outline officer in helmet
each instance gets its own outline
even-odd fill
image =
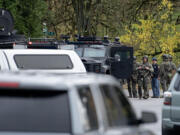
[[[137,98],[137,92],[136,88],[137,80],[137,71],[138,63],[136,61],[136,56],[134,56],[133,59],[133,72],[130,78],[127,79],[128,88],[129,96],[130,98],[134,97],[132,98]]]
[[[163,54],[162,57],[163,61],[160,65],[159,74],[160,81],[163,91],[163,92],[167,91],[168,87],[170,83],[170,81],[172,77],[172,69],[171,65],[169,61],[169,55],[165,54]]]
[[[115,37],[115,39],[113,43],[116,45],[121,45],[120,40],[120,38],[119,37]]]
[[[177,69],[175,63],[173,63],[173,60],[172,55],[169,55],[169,60],[171,67],[173,75],[174,75]]]
[[[109,38],[108,36],[104,36],[103,42],[109,44],[110,43]]]
[[[142,98],[146,99],[149,98],[148,84],[150,83],[150,79],[153,71],[153,67],[152,66],[148,61],[148,56],[145,55],[144,57],[143,55],[142,62],[138,67],[137,69],[138,71],[138,92],[140,100]],[[142,87],[144,91],[142,94]]]

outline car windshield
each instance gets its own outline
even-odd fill
[[[105,48],[101,48],[97,47],[99,48],[85,48],[84,51],[84,57],[105,57]]]
[[[24,89],[26,90],[2,89],[1,87],[0,92],[0,107],[1,105],[0,114],[0,131],[9,132],[35,132],[56,133],[70,133],[71,131],[70,113],[68,99],[68,95],[66,91],[59,91],[45,90],[47,91],[39,90],[30,90]]]

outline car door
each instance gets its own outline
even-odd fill
[[[171,119],[175,121],[180,121],[180,75],[178,74],[175,80],[174,86],[172,87],[175,87],[171,89],[173,89],[172,92],[171,107]]]
[[[113,58],[113,61],[111,61],[110,66],[110,70],[111,74],[117,78],[126,79],[130,77],[132,73],[133,69],[133,49],[132,47],[120,46],[112,46],[110,49],[110,57]]]

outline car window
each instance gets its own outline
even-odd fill
[[[83,55],[83,48],[76,48],[75,51],[78,55],[80,57],[84,56]]]
[[[180,75],[178,74],[175,81],[174,87],[176,91],[180,91]]]
[[[43,132],[48,133],[46,132],[61,133],[71,133],[71,128],[70,111],[68,99],[68,95],[66,91],[56,91],[48,90],[50,91],[37,90],[33,90],[23,89],[19,90],[3,89],[1,87],[0,92],[0,107],[1,105],[0,114],[0,131],[9,132]]]
[[[120,61],[124,61],[130,59],[130,51],[117,51],[113,53],[112,56],[112,57],[119,56],[120,60]]]
[[[116,127],[118,126],[130,124],[131,118],[133,117],[134,119],[134,116],[130,116],[132,115],[128,107],[125,107],[125,105],[130,105],[125,101],[122,102],[123,99],[118,99],[123,97],[123,95],[119,92],[119,88],[110,86],[111,85],[102,85],[101,84],[100,89],[102,93],[105,106],[107,115],[108,121],[110,127]]]
[[[84,130],[86,131],[90,131],[98,129],[98,123],[96,110],[92,94],[90,90],[89,86],[82,86],[78,87],[78,92],[81,102],[84,112],[82,116],[83,117],[85,121],[83,122]]]
[[[115,86],[112,86],[116,93],[118,97],[118,99],[121,104],[123,115],[129,119],[129,122],[135,120],[136,120],[136,116],[134,111],[130,104],[123,93],[120,91],[122,91],[119,87]]]
[[[106,49],[101,47],[96,47],[98,48],[85,48],[84,51],[84,57],[89,57],[87,58],[92,57],[105,57],[105,55]]]
[[[40,69],[49,70],[47,69],[51,70],[66,69],[72,69],[73,67],[72,61],[71,60],[69,56],[67,55],[15,55],[14,57],[17,67],[20,69],[26,70],[27,69]]]

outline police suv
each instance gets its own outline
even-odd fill
[[[139,128],[139,124],[154,122],[156,119],[154,114],[146,112],[142,113],[142,119],[138,120],[131,106],[123,93],[122,88],[116,80],[110,76],[89,74],[91,75],[63,75],[41,74],[34,72],[29,73],[21,72],[0,72],[0,107],[1,105],[0,114],[0,132],[5,135],[18,134],[47,134],[54,135],[58,134],[69,135],[73,134],[74,135],[125,135],[153,135],[152,132]]]
[[[133,49],[132,47],[128,47],[119,43],[120,42],[115,42],[111,43],[110,40],[109,42],[106,36],[104,40],[102,40],[96,37],[79,37],[76,42],[67,42],[67,43],[75,46],[75,49],[74,49],[76,52],[80,57],[85,66],[87,71],[89,72],[102,73],[106,74],[110,74],[114,76],[119,79],[123,79],[127,78],[131,75],[133,66]]]

